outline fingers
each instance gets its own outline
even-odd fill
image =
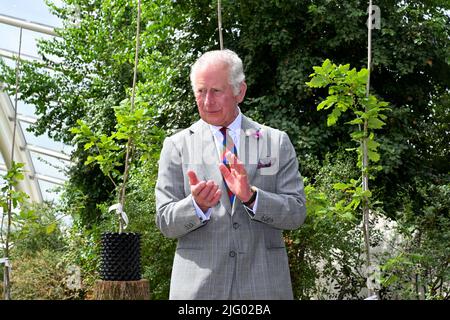
[[[191,186],[191,192],[194,199],[199,206],[211,207],[217,204],[221,196],[221,191],[218,185],[214,181],[210,180],[206,182],[201,180],[197,185]]]
[[[227,180],[228,178],[231,174],[230,170],[227,167],[227,166],[222,163],[219,164],[219,169],[223,177]]]
[[[237,156],[230,152],[227,152],[226,157],[228,161],[230,164],[231,169],[237,170],[236,171],[237,173],[241,175],[246,175],[246,171],[243,162],[240,161],[237,157]]]
[[[218,186],[215,182],[211,180],[207,181],[202,180],[202,181],[199,180],[196,174],[193,170],[188,170],[187,173],[191,187],[191,193],[196,203],[201,207],[206,207],[206,208],[215,206],[221,198],[221,191]]]
[[[193,170],[189,170],[188,169],[187,174],[189,178],[189,182],[191,186],[197,185],[199,182],[199,181],[194,171]]]
[[[204,200],[207,205],[210,206],[210,207],[215,205],[220,200],[221,194],[221,190],[220,190],[218,185],[211,181],[213,184],[208,193],[207,194],[205,190],[205,195]],[[205,189],[207,189],[206,186]]]
[[[210,201],[210,206],[215,206],[219,201],[221,197],[222,193],[220,189],[218,189],[213,195]]]
[[[212,180],[209,180],[202,189],[202,190],[199,191],[198,196],[201,199],[205,201],[207,201],[212,198],[212,195],[217,191],[218,187]]]

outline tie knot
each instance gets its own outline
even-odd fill
[[[226,136],[228,128],[226,127],[222,127],[220,130],[220,131],[224,137]]]

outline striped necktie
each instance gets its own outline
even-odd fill
[[[223,140],[221,158],[222,162],[228,167],[226,168],[230,168],[229,162],[228,161],[226,157],[227,152],[231,152],[235,155],[237,156],[237,149],[231,137],[228,132],[229,129],[223,126],[220,130],[223,136]],[[228,187],[226,183],[226,181],[224,181],[227,190],[231,205],[233,205],[233,202],[235,198],[235,196],[232,192]]]

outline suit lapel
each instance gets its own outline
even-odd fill
[[[240,159],[244,162],[245,169],[246,169],[250,183],[256,172],[258,162],[264,150],[265,143],[263,143],[263,137],[257,134],[261,129],[258,124],[243,116],[242,118],[240,139],[239,154]]]

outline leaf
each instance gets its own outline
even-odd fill
[[[374,162],[378,162],[380,159],[380,154],[376,152],[369,150],[368,152],[368,156],[370,160]]]
[[[311,81],[305,83],[310,87],[315,88],[320,88],[325,86],[328,84],[328,80],[324,76],[319,74],[319,75],[314,76],[311,80]]]
[[[69,131],[73,134],[77,134],[81,133],[81,130],[77,127],[72,127],[74,128],[70,128]]]
[[[95,157],[89,155],[87,158],[87,159],[84,164],[86,165],[86,166],[95,161],[96,161]]]
[[[363,85],[367,83],[368,77],[368,69],[364,68],[363,68],[358,72],[357,76],[358,80],[359,83],[363,84]]]
[[[89,142],[88,144],[87,142],[84,146],[84,150],[87,150],[91,148],[95,143],[93,142]]]
[[[385,277],[382,281],[382,285],[385,287],[388,287],[392,285],[393,284],[398,281],[399,277],[398,276],[394,274],[390,274],[386,279]]]
[[[362,131],[355,131],[357,132],[353,132],[352,131],[351,136],[353,139],[358,141],[364,138],[364,132]]]
[[[362,124],[363,124],[364,120],[363,122],[363,119],[359,118],[355,118],[357,119],[354,119],[348,122],[345,123],[348,124],[355,125]]]
[[[359,206],[361,202],[361,200],[357,199],[353,199],[353,200],[350,204],[353,208],[353,210],[356,210]]]
[[[352,184],[340,183],[337,183],[333,184],[333,189],[338,190],[344,190],[350,188],[354,187],[353,186]]]
[[[380,145],[381,144],[373,140],[368,140],[366,141],[368,150],[374,151],[378,150],[377,149]]]
[[[52,223],[48,225],[47,225],[45,230],[47,234],[50,234],[54,232],[56,228],[57,224],[56,226],[56,223]]]
[[[328,103],[328,101],[326,100],[322,101],[317,107],[317,109],[318,111],[324,108]]]
[[[335,108],[336,109],[333,109],[332,113],[328,115],[327,122],[327,126],[331,126],[335,125],[338,119],[341,114],[341,111],[339,109]]]
[[[355,218],[353,214],[349,211],[347,211],[341,215],[341,218],[346,221],[353,221]]]
[[[377,118],[372,118],[372,117],[368,119],[368,127],[372,129],[378,129],[385,125],[385,122],[382,121]]]

